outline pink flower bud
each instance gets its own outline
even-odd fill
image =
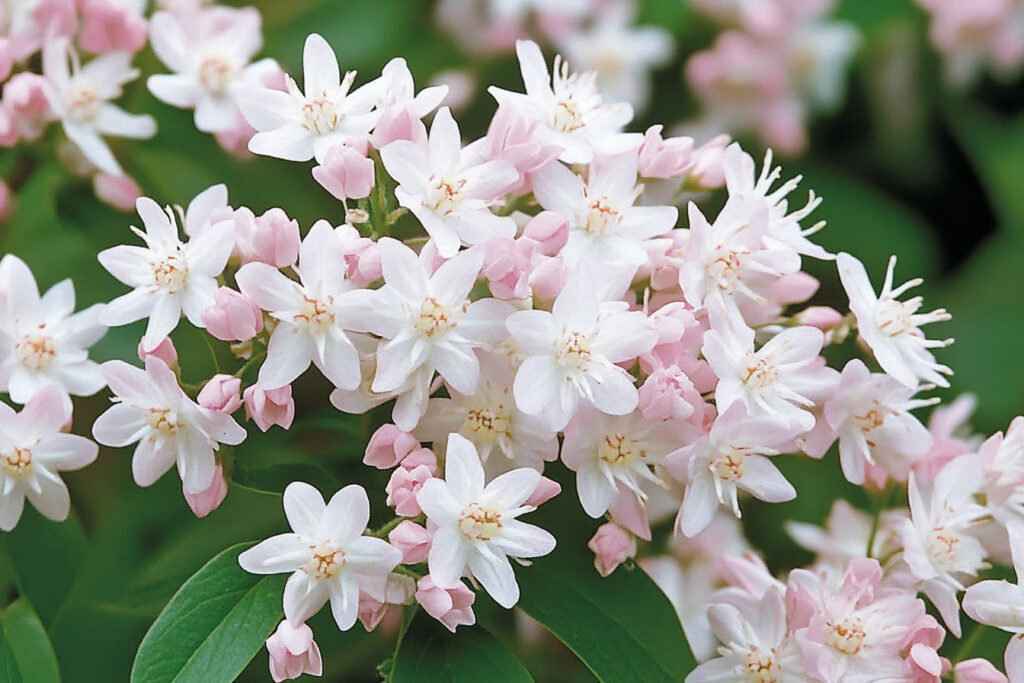
[[[427,467],[433,476],[437,476],[437,459],[435,454],[429,448],[417,448],[411,452],[401,460],[400,466],[405,469],[412,470],[418,467],[423,466]]]
[[[94,190],[98,198],[108,204],[122,211],[133,211],[137,199],[142,195],[141,190],[135,180],[130,175],[114,175],[102,172],[95,175],[93,179]]]
[[[393,506],[397,515],[409,517],[418,515],[422,511],[416,497],[425,482],[434,477],[428,467],[421,465],[411,469],[400,467],[395,469],[385,489],[387,496],[386,502],[388,506]]]
[[[374,185],[375,167],[374,162],[348,145],[339,144],[331,147],[324,158],[324,163],[312,169],[313,178],[337,199],[344,201],[349,198],[358,199],[368,197]]]
[[[694,151],[692,157],[694,165],[689,175],[693,184],[698,188],[704,190],[711,190],[721,188],[725,183],[725,174],[722,164],[725,150],[731,140],[728,135],[720,135],[710,141]]]
[[[607,523],[602,525],[588,543],[588,547],[595,553],[594,565],[599,574],[604,577],[609,575],[626,559],[635,556],[637,549],[635,537],[614,523]]]
[[[543,301],[553,301],[564,287],[568,279],[568,270],[562,260],[558,258],[543,258],[534,268],[530,278],[530,283],[535,295]]]
[[[429,552],[432,536],[425,528],[409,520],[403,520],[388,534],[388,539],[392,546],[401,551],[403,555],[402,564],[415,564],[425,561]]]
[[[698,406],[703,406],[703,400],[691,380],[675,365],[655,370],[645,381],[638,391],[639,397],[639,408],[644,418],[650,420],[686,419],[692,416]]]
[[[954,683],[1008,683],[1007,677],[998,670],[993,664],[982,658],[977,658],[959,662],[953,667]]]
[[[46,93],[50,82],[43,76],[27,71],[23,71],[11,77],[4,86],[2,100],[6,112],[12,120],[15,140],[19,138],[30,140],[38,138],[46,124],[53,116]]]
[[[217,463],[214,475],[210,485],[204,490],[197,493],[191,494],[183,490],[185,500],[195,515],[199,518],[207,516],[221,504],[227,495],[228,487],[221,464]]]
[[[561,151],[559,147],[552,145],[543,145],[534,133],[538,124],[512,107],[500,105],[489,126],[485,140],[489,159],[504,159],[511,163],[522,176],[534,172],[557,157]]]
[[[500,299],[524,299],[530,295],[529,278],[533,256],[538,244],[530,239],[513,240],[509,238],[498,237],[489,240],[481,246],[486,254],[482,272],[483,276],[488,280],[490,289],[493,296]]]
[[[168,337],[162,341],[152,350],[148,352],[144,350],[143,342],[140,341],[137,351],[140,360],[144,362],[148,356],[153,356],[163,361],[167,366],[173,370],[177,367],[178,361],[177,352],[171,339]]]
[[[294,418],[295,408],[290,385],[268,390],[255,383],[243,392],[243,400],[245,404],[246,417],[253,420],[261,431],[265,432],[272,426],[276,424],[285,429],[290,428]]]
[[[241,387],[241,380],[233,375],[219,374],[212,377],[204,386],[197,396],[197,403],[202,407],[229,414],[235,412],[241,405],[240,391]]]
[[[247,208],[243,207],[235,211],[234,217],[235,223],[236,245],[243,263],[262,262],[280,268],[294,264],[298,257],[300,242],[300,234],[298,222],[289,218],[281,208],[272,208],[258,218]]]
[[[561,486],[556,482],[546,477],[542,476],[530,497],[525,501],[525,505],[537,507],[561,493]]]
[[[475,615],[472,609],[472,605],[475,600],[475,593],[459,581],[455,588],[443,589],[434,584],[432,578],[429,574],[418,580],[415,598],[428,614],[438,620],[454,633],[459,625],[475,625]]]
[[[425,147],[427,140],[427,131],[419,117],[407,107],[401,106],[393,106],[386,109],[382,114],[379,121],[375,127],[370,142],[374,148],[381,149],[392,142],[400,140],[408,140]]]
[[[319,648],[313,637],[311,629],[303,622],[294,627],[288,620],[283,620],[273,635],[265,642],[269,655],[269,667],[274,683],[280,683],[285,680],[297,678],[305,673],[315,676],[322,676],[322,660]]]
[[[228,287],[220,287],[214,294],[214,303],[203,311],[201,316],[208,332],[217,339],[224,341],[248,341],[264,328],[262,312],[256,304],[239,292]]]
[[[802,271],[781,276],[771,286],[769,292],[769,298],[783,305],[802,302],[810,298],[818,289],[820,285],[819,280]]]
[[[361,236],[357,229],[350,225],[341,225],[334,230],[340,241],[347,268],[346,275],[358,285],[363,286],[382,278],[382,268],[379,249],[376,242],[368,238]]]
[[[556,255],[566,244],[569,232],[568,220],[559,214],[549,211],[542,211],[525,224],[523,231],[523,236],[538,242],[538,252],[548,256]]]
[[[639,153],[638,170],[641,177],[650,178],[676,178],[684,176],[693,166],[692,156],[694,141],[689,137],[678,137],[665,140],[661,134],[663,126],[659,125],[653,125],[646,132]]]
[[[814,327],[823,330],[828,330],[841,322],[843,318],[842,314],[833,308],[825,306],[812,306],[805,309],[796,315],[796,321],[800,324]]]
[[[126,4],[107,0],[80,0],[78,4],[83,22],[82,30],[79,36],[79,42],[84,50],[96,54],[116,51],[137,52],[145,45],[147,36],[147,22]]]
[[[363,460],[364,464],[370,465],[382,469],[388,469],[394,467],[413,450],[420,447],[420,443],[410,434],[403,431],[393,424],[384,424],[376,430],[369,440]]]

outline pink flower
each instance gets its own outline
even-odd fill
[[[693,166],[692,155],[694,143],[693,139],[689,137],[678,137],[665,140],[661,134],[663,127],[659,125],[653,125],[647,130],[640,148],[638,165],[639,175],[645,178],[675,178],[684,176]]]
[[[431,544],[431,534],[423,527],[409,520],[403,520],[387,535],[390,544],[402,552],[402,564],[417,564],[426,560]]]
[[[337,199],[344,201],[349,198],[358,199],[368,197],[374,185],[375,167],[374,162],[348,145],[335,145],[327,151],[323,163],[312,170],[313,178]]]
[[[246,389],[243,393],[243,398],[245,405],[246,418],[253,420],[261,431],[265,432],[272,426],[276,424],[285,429],[290,428],[294,418],[295,408],[290,384],[270,390],[266,389],[257,383]]]
[[[376,242],[366,237],[362,237],[357,229],[350,225],[341,225],[334,230],[341,243],[343,256],[347,267],[347,276],[358,285],[363,286],[382,278],[383,274],[382,269],[381,256]]]
[[[241,405],[240,390],[241,380],[233,375],[219,374],[212,377],[204,386],[197,396],[197,402],[200,406],[229,414],[235,412]]]
[[[558,253],[567,243],[569,232],[569,224],[568,219],[556,213],[549,211],[542,211],[527,222],[523,229],[523,237],[528,238],[536,242],[538,252],[547,256],[552,256]]]
[[[202,312],[202,318],[207,330],[213,337],[225,341],[248,341],[263,329],[263,318],[262,311],[253,301],[242,294],[228,287],[221,287],[213,294],[213,304]]]
[[[695,426],[703,426],[704,401],[688,376],[673,364],[665,368],[659,368],[650,374],[638,391],[640,412],[646,420],[688,420]]]
[[[255,217],[250,209],[242,207],[235,212],[235,226],[236,248],[241,256],[243,263],[260,262],[279,268],[294,265],[299,256],[300,246],[300,234],[298,221],[290,219],[281,208],[271,208],[259,217]]]
[[[432,577],[428,574],[418,581],[415,599],[423,607],[426,612],[438,620],[454,633],[459,625],[475,625],[475,615],[472,609],[472,605],[475,600],[475,593],[465,586],[462,581],[456,581],[452,588],[439,588],[433,581]]]
[[[504,159],[512,165],[520,175],[520,182],[514,191],[522,191],[529,175],[559,156],[562,147],[541,140],[536,132],[540,122],[529,118],[519,108],[512,106],[499,106],[489,126],[486,137],[467,146],[466,152],[479,156],[482,160],[491,159]]]
[[[411,452],[420,447],[420,443],[410,434],[400,429],[395,424],[382,424],[369,439],[363,461],[366,464],[382,469],[388,469],[394,467]]]
[[[433,477],[431,469],[424,465],[419,465],[409,468],[405,467],[403,462],[403,466],[395,469],[385,489],[387,496],[386,504],[395,508],[396,515],[410,517],[420,514],[421,509],[416,497],[425,482]]]
[[[1008,678],[991,663],[981,657],[959,662],[953,668],[954,683],[1008,683]]]
[[[144,345],[144,341],[140,341],[137,351],[139,359],[144,362],[151,356],[162,360],[169,368],[173,369],[177,367],[178,363],[178,357],[176,349],[170,337],[165,337],[152,351],[146,351]]]
[[[130,4],[113,0],[79,0],[78,4],[83,22],[79,41],[83,49],[96,54],[115,51],[137,52],[145,45],[147,34],[147,22]]]
[[[275,632],[266,642],[269,658],[270,672],[275,683],[280,683],[285,680],[297,678],[304,674],[322,676],[322,660],[319,648],[308,625],[303,622],[294,627],[287,619],[281,622]]]
[[[203,518],[209,514],[221,504],[227,495],[228,487],[221,463],[217,463],[213,479],[209,487],[196,493],[183,492],[186,501],[196,517]]]
[[[141,195],[141,190],[136,182],[130,175],[113,175],[101,172],[96,174],[93,179],[94,189],[98,198],[110,205],[123,211],[131,211],[134,207],[137,200]]]
[[[588,548],[593,551],[595,555],[594,563],[596,571],[603,577],[609,576],[624,560],[635,556],[637,551],[636,538],[618,525],[611,523],[606,523],[599,527],[597,531],[587,544]]]
[[[514,240],[510,238],[498,237],[485,242],[482,246],[485,256],[482,274],[488,281],[491,293],[495,298],[507,300],[521,300],[527,298],[530,294],[529,280],[533,257],[537,244],[529,239]]]
[[[50,84],[45,77],[28,71],[24,71],[14,75],[3,85],[2,110],[10,119],[10,130],[0,136],[5,146],[12,146],[18,139],[33,140],[40,136],[46,124],[55,117],[48,100],[47,93]]]

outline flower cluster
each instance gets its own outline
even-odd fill
[[[917,0],[917,4],[930,15],[929,38],[944,58],[947,78],[953,83],[962,85],[974,79],[983,68],[988,67],[1005,74],[1016,74],[1024,60],[1024,4],[1017,0],[990,0],[983,2],[958,2],[954,0]]]
[[[22,410],[0,409],[0,527],[13,528],[26,498],[50,518],[66,517],[69,495],[55,472],[85,466],[97,456],[95,443],[65,432],[73,395],[90,395],[109,385],[113,404],[91,425],[94,440],[111,447],[133,446],[132,475],[144,487],[176,468],[187,502],[199,516],[209,514],[226,496],[234,447],[250,436],[241,423],[289,429],[296,413],[291,386],[308,371],[324,376],[334,408],[355,415],[386,405],[392,418],[369,437],[363,463],[391,474],[382,492],[394,516],[372,529],[367,489],[352,483],[325,499],[315,482],[291,482],[283,494],[290,531],[266,539],[238,557],[249,573],[290,575],[282,595],[285,620],[267,643],[274,680],[322,671],[322,658],[307,621],[329,603],[337,628],[376,628],[393,608],[416,603],[451,630],[474,623],[473,600],[481,589],[506,609],[520,599],[515,568],[554,550],[556,537],[531,522],[531,513],[562,490],[558,478],[572,477],[581,510],[598,528],[588,544],[602,576],[636,555],[675,600],[699,666],[687,680],[938,681],[953,665],[937,653],[948,632],[960,637],[960,607],[979,623],[1020,632],[1021,587],[977,578],[990,562],[1024,558],[1024,418],[982,443],[957,431],[970,409],[963,401],[934,411],[927,427],[914,412],[940,400],[921,395],[947,385],[951,371],[933,355],[952,340],[929,338],[923,328],[950,318],[906,293],[922,281],[896,283],[894,257],[880,286],[852,254],[831,254],[810,239],[824,224],[811,218],[821,201],[812,191],[804,205],[789,204],[801,179],[785,180],[769,154],[762,168],[740,146],[721,139],[695,149],[693,139],[627,131],[634,110],[628,103],[604,99],[594,73],[575,73],[528,40],[515,43],[523,86],[489,91],[498,104],[485,136],[465,143],[440,86],[417,90],[405,60],[393,59],[371,80],[341,71],[333,48],[317,33],[305,40],[301,83],[269,62],[248,63],[260,46],[257,14],[205,7],[201,31],[185,9],[153,15],[151,42],[172,73],[150,77],[149,89],[174,106],[194,108],[197,128],[239,141],[252,153],[310,165],[313,180],[338,200],[346,222],[318,221],[305,231],[280,207],[261,213],[230,205],[226,186],[214,185],[181,209],[140,197],[131,242],[102,251],[98,261],[127,291],[105,304],[76,313],[69,281],[40,296],[27,266],[12,255],[0,262],[0,386]],[[779,455],[822,459],[835,444],[844,478],[882,499],[874,518],[838,502],[824,529],[795,524],[790,532],[819,559],[780,581],[747,548],[737,522],[751,498],[777,504],[797,497]],[[751,12],[750,3],[704,3],[736,16],[756,45],[788,46],[817,20],[827,3],[786,2],[771,16]],[[170,334],[186,323],[238,360],[238,370],[185,384]],[[86,352],[107,328],[143,320],[147,325],[138,347],[142,368],[117,359],[97,366]],[[808,304],[820,283],[803,269],[807,258],[835,265],[849,311]],[[857,335],[864,356],[831,368],[822,352]],[[689,188],[718,189],[723,203],[714,212],[680,201]],[[672,538],[668,556],[647,552],[661,523]],[[979,662],[956,662],[964,676],[987,674]],[[795,90],[786,72],[777,96],[792,104]],[[1014,638],[1006,656],[1010,671],[1023,667]],[[936,608],[942,623],[926,613],[925,598]]]
[[[685,68],[686,78],[702,105],[704,123],[709,129],[754,134],[767,145],[789,154],[801,152],[807,147],[807,122],[815,112],[835,109],[843,99],[845,73],[859,42],[857,31],[850,24],[825,19],[836,3],[830,0],[693,0],[693,5],[703,13],[732,27],[719,34],[711,48],[691,56]]]

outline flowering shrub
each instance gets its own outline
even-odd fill
[[[832,216],[827,192],[722,134],[706,140],[630,126],[651,92],[646,73],[672,54],[664,29],[634,26],[635,7],[611,2],[592,17],[590,3],[438,3],[465,50],[514,49],[519,80],[490,86],[487,133],[468,142],[449,101],[457,81],[418,87],[408,62],[396,56],[367,77],[341,68],[333,43],[315,31],[304,38],[299,72],[263,58],[260,11],[175,0],[144,16],[144,4],[117,0],[28,0],[0,6],[0,142],[20,153],[0,204],[16,203],[12,227],[46,183],[49,124],[60,122],[63,163],[91,179],[98,197],[138,217],[115,216],[112,238],[60,265],[97,258],[103,301],[79,310],[71,279],[41,290],[25,259],[7,252],[0,261],[0,509],[0,582],[16,599],[0,613],[0,656],[17,681],[71,679],[81,670],[134,681],[235,680],[265,645],[272,679],[376,673],[388,681],[434,680],[533,680],[505,642],[512,607],[524,640],[551,632],[601,681],[1024,681],[1024,417],[986,439],[966,426],[977,399],[950,396],[950,314],[912,292],[923,280],[840,247],[849,234],[818,241]],[[694,2],[695,9],[732,27],[689,58],[686,72],[709,127],[755,136],[792,154],[806,147],[808,115],[842,100],[842,73],[858,40],[851,26],[826,21],[832,2]],[[153,52],[145,88],[234,157],[273,157],[265,191],[294,182],[293,204],[235,198],[235,188],[216,182],[193,196],[148,196],[122,166],[109,138],[152,138],[157,121],[116,104],[147,41]],[[134,489],[104,517],[74,516],[63,473],[91,466],[116,479],[130,468],[112,449],[129,448]],[[809,561],[765,562],[759,543],[783,503],[815,494],[831,506],[826,516],[784,524]],[[80,647],[68,661],[63,644],[101,628],[134,636],[109,673]],[[197,532],[177,535],[158,523],[170,514],[152,500],[178,480]],[[943,3],[923,2],[933,14],[933,37],[957,76],[966,70]],[[972,641],[1010,632],[1002,662],[969,655]],[[357,624],[385,635],[383,651],[341,647]],[[83,526],[96,528],[90,559],[72,579],[62,570],[84,554]],[[1010,67],[1013,32],[1006,26],[990,62]],[[303,197],[329,198],[327,217],[307,221]],[[619,46],[620,70],[603,67],[598,54],[607,41]],[[559,43],[571,59],[545,52],[530,32]],[[206,564],[187,564],[197,547]]]

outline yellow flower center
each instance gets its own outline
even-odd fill
[[[837,624],[829,624],[827,638],[829,644],[841,653],[852,655],[857,654],[862,650],[864,642],[866,636],[862,619],[854,617],[846,619]]]
[[[472,540],[490,541],[499,531],[501,527],[501,513],[493,509],[483,507],[476,503],[471,503],[464,510],[459,519],[459,527],[463,534]]]
[[[32,452],[29,448],[15,447],[13,449],[4,453],[2,462],[4,471],[10,476],[19,477],[31,473],[33,468]]]
[[[345,563],[345,554],[333,543],[329,541],[322,541],[310,547],[313,556],[299,568],[314,579],[326,579],[337,575]]]
[[[628,466],[637,460],[645,457],[645,452],[628,436],[621,434],[606,434],[599,445],[599,458],[609,464]]]
[[[176,253],[152,264],[153,277],[155,286],[172,294],[177,292],[184,287],[188,274],[187,264],[182,254]]]
[[[26,335],[15,345],[23,366],[30,370],[40,372],[49,369],[57,354],[56,346],[52,337],[37,331]]]
[[[456,321],[453,310],[449,307],[442,304],[432,297],[426,297],[421,305],[419,315],[415,324],[416,329],[424,335],[430,338],[443,335],[456,327]]]
[[[175,411],[168,409],[163,409],[151,408],[147,412],[145,417],[148,425],[154,430],[165,436],[172,436],[182,429],[184,425],[180,420],[178,415]]]
[[[202,62],[199,69],[199,79],[203,86],[212,94],[220,95],[225,93],[230,82],[234,71],[231,63],[225,56],[217,54],[208,56]]]

